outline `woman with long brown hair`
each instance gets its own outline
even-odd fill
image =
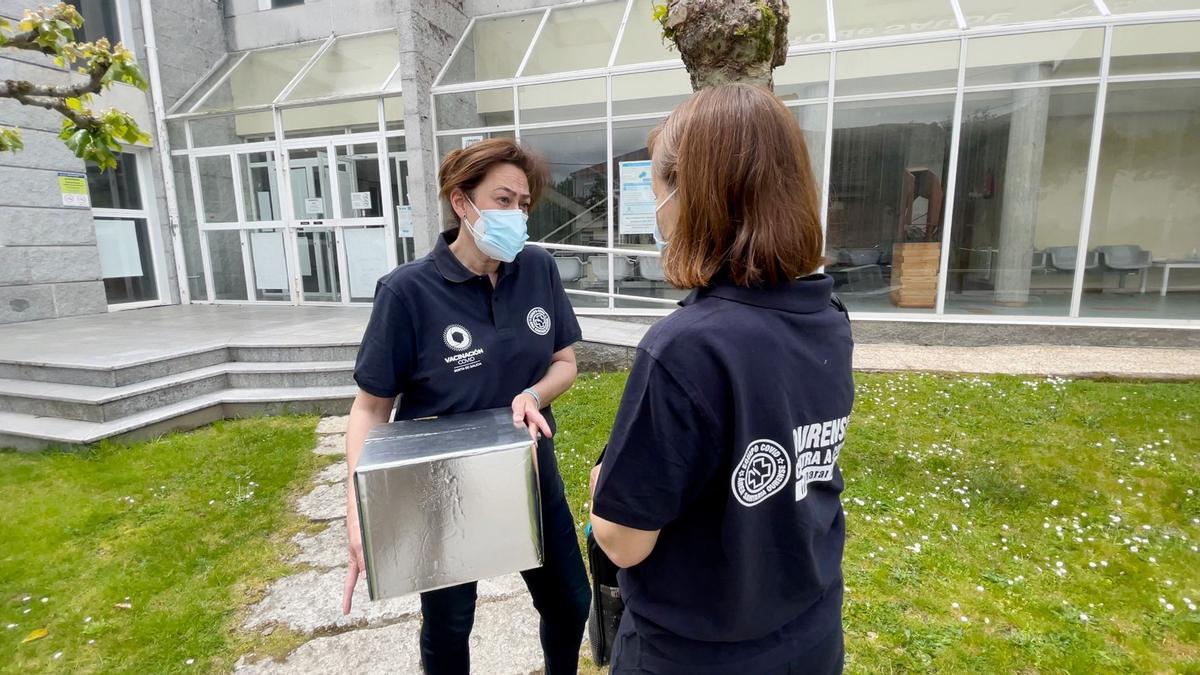
[[[840,502],[843,481],[837,465],[853,401],[851,327],[826,275],[818,274],[823,243],[816,188],[800,126],[780,100],[763,89],[737,83],[703,90],[678,107],[651,136],[652,177],[665,275],[675,286],[694,290],[675,313],[655,325],[640,344],[602,464],[593,473],[592,527],[596,540],[617,566],[625,610],[612,655],[612,673],[839,673],[843,657],[841,621],[844,520]]]
[[[575,673],[590,599],[587,578],[550,438],[556,426],[549,404],[573,385],[578,370],[573,346],[582,336],[552,258],[543,248],[525,247],[527,217],[548,178],[544,162],[511,139],[490,139],[447,154],[440,168],[441,193],[456,225],[442,235],[430,255],[396,269],[378,281],[371,315],[353,371],[359,389],[350,414],[347,434],[349,563],[342,608],[349,613],[353,591],[365,568],[352,477],[369,429],[388,420],[399,396],[396,419],[408,419],[511,406],[514,422],[542,435],[536,450],[543,519],[544,566],[522,573],[541,618],[541,639],[548,674]],[[476,583],[422,593],[421,655],[425,673],[466,675],[470,671],[469,641],[476,605]]]

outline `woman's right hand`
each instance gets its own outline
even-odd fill
[[[365,568],[357,509],[353,507],[352,502],[348,505],[346,521],[348,540],[348,566],[343,599],[343,615],[347,614],[351,611],[353,594],[358,580],[365,572]]]

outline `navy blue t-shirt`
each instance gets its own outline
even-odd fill
[[[678,311],[655,325],[640,344],[604,459],[593,508],[597,516],[635,529],[661,531],[655,548],[644,562],[620,573],[621,592],[639,630],[669,649],[673,639],[694,662],[714,665],[714,655],[760,657],[755,666],[770,667],[827,636],[840,625],[844,519],[839,498],[844,485],[836,462],[845,438],[853,400],[851,329],[846,315],[831,302],[832,279],[816,275],[771,288],[753,289],[722,283],[694,292]],[[716,651],[697,648],[697,643],[721,643]]]
[[[380,398],[399,397],[397,420],[510,406],[515,395],[538,382],[547,372],[553,354],[581,339],[581,331],[550,253],[538,247],[526,247],[512,263],[501,264],[495,288],[488,277],[472,274],[448,248],[458,235],[457,229],[442,234],[430,255],[397,268],[377,282],[373,308],[356,361],[354,378],[361,389]]]

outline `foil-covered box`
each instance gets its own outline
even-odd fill
[[[539,567],[543,561],[540,493],[535,464],[536,445],[525,428],[513,425],[511,408],[504,408],[378,425],[369,433],[355,471],[356,495],[370,598],[375,600],[431,590]]]

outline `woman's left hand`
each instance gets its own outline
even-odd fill
[[[524,424],[528,429],[533,440],[538,441],[537,435],[539,431],[545,438],[552,438],[553,434],[547,421],[540,411],[535,398],[527,393],[521,393],[514,398],[512,402],[513,420],[514,424]]]

